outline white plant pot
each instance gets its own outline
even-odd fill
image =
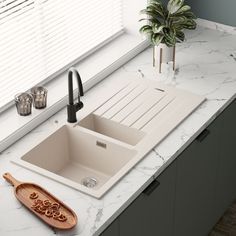
[[[157,46],[154,46],[153,51],[153,66],[157,67],[159,69],[159,73],[161,73],[161,64],[164,63],[168,63],[172,61],[173,63],[173,70],[175,70],[175,46],[173,47],[169,47],[162,43]]]

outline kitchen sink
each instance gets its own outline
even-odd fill
[[[140,81],[133,81],[122,88],[105,102],[96,108],[84,114],[79,122],[73,125],[65,125],[63,126],[23,156],[14,160],[14,162],[22,166],[97,198],[102,196],[118,181],[140,161],[147,154],[194,111],[205,99],[204,97],[190,93],[186,91],[167,86],[152,80],[144,80]]]
[[[119,171],[136,155],[137,151],[130,149],[123,144],[115,141],[112,142],[101,137],[100,135],[92,134],[78,127],[73,127],[68,125],[64,125],[58,130],[47,138],[42,142],[27,153],[21,157],[21,162],[17,163],[46,176],[84,192],[99,198],[103,194],[106,187],[105,184],[110,180],[114,182],[112,179],[116,174],[119,175]]]

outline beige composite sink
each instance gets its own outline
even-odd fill
[[[180,90],[150,80],[134,81],[127,84],[109,99],[94,110],[87,114],[76,125],[64,125],[38,145],[14,162],[22,166],[97,198],[102,196],[121,178],[133,167],[156,145],[162,140],[194,110],[204,101],[203,97],[184,91]]]
[[[106,189],[106,183],[110,180],[115,181],[114,176],[136,155],[137,151],[129,148],[123,144],[115,141],[111,142],[109,139],[105,139],[99,135],[93,134],[80,128],[67,125],[65,125],[51,135],[23,156],[19,164],[58,181],[89,194],[99,198]]]

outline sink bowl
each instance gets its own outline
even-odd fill
[[[131,145],[135,145],[140,141],[141,141],[145,134],[144,132],[134,128],[128,127],[119,123],[103,117],[98,116],[95,114],[90,114],[78,123],[78,126],[80,126],[93,131],[107,136],[113,138]]]
[[[34,148],[23,156],[21,158],[21,162],[18,163],[28,168],[53,179],[96,197],[99,198],[120,178],[125,172],[121,169],[138,153],[125,145],[114,140],[112,142],[98,134],[91,133],[77,126],[74,127],[65,125],[55,132]]]

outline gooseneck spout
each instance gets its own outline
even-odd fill
[[[73,67],[69,69],[68,74],[68,89],[69,103],[67,106],[67,111],[68,117],[67,121],[70,123],[74,123],[77,121],[76,116],[76,112],[83,108],[83,104],[80,100],[80,97],[84,95],[82,83],[81,78],[78,72],[75,68],[74,69]],[[74,103],[73,86],[73,75],[76,76],[78,87],[78,102],[76,103]]]

